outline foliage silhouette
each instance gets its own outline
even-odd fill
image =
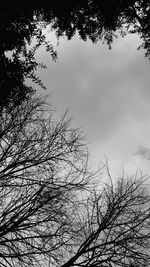
[[[39,23],[40,18],[38,19],[35,15],[36,11],[28,9],[20,9],[4,10],[4,9],[0,11],[0,32],[1,36],[0,47],[0,65],[1,69],[0,78],[1,78],[0,85],[0,90],[1,94],[0,101],[0,107],[6,107],[10,105],[18,105],[27,98],[35,92],[32,87],[27,86],[25,82],[28,77],[34,82],[41,86],[44,90],[45,87],[41,80],[36,76],[35,72],[38,67],[43,67],[45,66],[37,62],[35,58],[36,52],[41,45],[45,45],[47,51],[49,51],[51,55],[53,60],[55,60],[57,56],[55,51],[53,49],[52,45],[47,42],[45,36],[41,33],[44,26],[42,23]]]
[[[141,47],[145,48],[145,53],[148,58],[150,58],[150,5],[149,0],[130,0],[124,1],[120,0],[110,1],[106,6],[106,1],[92,0],[78,0],[76,1],[70,1],[65,4],[56,1],[51,3],[50,8],[18,8],[6,9],[2,8],[0,12],[0,33],[1,37],[0,46],[0,65],[3,70],[1,76],[3,78],[0,87],[2,101],[1,105],[5,105],[9,104],[9,99],[17,98],[18,102],[24,99],[26,95],[26,92],[32,91],[32,88],[27,87],[24,80],[28,77],[32,79],[44,88],[45,88],[41,80],[36,76],[35,71],[40,64],[38,64],[35,58],[35,54],[39,46],[44,45],[55,61],[57,55],[51,44],[46,41],[46,37],[42,31],[47,25],[51,25],[52,29],[54,29],[58,37],[65,35],[69,39],[71,39],[77,31],[83,40],[87,40],[88,37],[94,42],[100,40],[107,43],[110,48],[114,37],[120,32],[122,36],[126,35],[128,33],[135,33],[139,34],[143,41]],[[11,60],[7,58],[6,54],[10,50],[12,53]],[[34,38],[35,46],[30,49],[29,48]]]

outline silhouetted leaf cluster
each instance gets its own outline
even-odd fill
[[[45,45],[46,49],[51,55],[53,60],[56,60],[57,55],[50,43],[46,41],[46,37],[42,34],[42,30],[44,25],[39,23],[40,18],[40,14],[33,9],[23,9],[9,9],[0,11],[0,33],[1,37],[0,46],[0,67],[1,71],[0,76],[1,79],[0,84],[0,93],[1,91],[0,103],[1,107],[10,105],[14,104],[14,106],[19,104],[27,98],[31,93],[31,96],[34,92],[33,88],[29,87],[25,82],[27,78],[31,78],[33,82],[37,83],[39,85],[44,89],[46,88],[43,83],[40,79],[35,73],[38,67],[43,67],[43,65],[37,62],[36,57],[36,52],[41,45]]]
[[[44,88],[45,88],[41,80],[36,76],[35,71],[40,64],[38,64],[35,58],[35,54],[40,45],[45,45],[47,52],[48,50],[55,61],[57,55],[51,44],[46,41],[46,38],[42,31],[47,25],[51,25],[52,29],[54,29],[58,37],[65,35],[70,40],[75,34],[77,32],[83,40],[91,39],[94,43],[100,40],[107,43],[110,49],[114,37],[120,32],[123,36],[130,32],[139,34],[143,41],[141,47],[145,49],[146,56],[150,58],[150,5],[149,0],[116,0],[107,2],[103,0],[77,0],[75,1],[60,2],[56,1],[50,3],[50,8],[18,8],[6,9],[2,8],[0,12],[0,34],[1,38],[0,43],[0,62],[3,78],[2,85],[0,84],[1,97],[2,102],[9,103],[10,98],[16,98],[16,91],[18,100],[19,101],[23,100],[26,94],[26,91],[33,91],[25,85],[25,80],[27,76]],[[12,51],[11,60],[6,57],[6,52]],[[34,38],[34,45],[31,49],[31,44]]]

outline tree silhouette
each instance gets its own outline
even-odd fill
[[[60,266],[64,267],[77,266],[135,266],[147,266],[150,262],[150,196],[146,186],[144,188],[145,178],[132,177],[127,179],[123,177],[115,182],[110,179],[105,183],[100,179],[103,168],[95,174],[90,171],[88,165],[88,154],[79,130],[72,129],[70,122],[65,115],[55,122],[53,111],[41,97],[37,98],[31,97],[15,107],[3,108],[0,115],[0,266],[4,267],[48,266]]]
[[[39,46],[44,45],[55,61],[57,55],[53,48],[52,44],[48,43],[45,36],[42,31],[47,25],[51,25],[52,29],[54,29],[58,37],[65,35],[69,39],[71,39],[77,31],[83,40],[91,39],[94,43],[100,40],[107,43],[110,48],[114,38],[120,32],[122,36],[126,35],[128,33],[138,33],[143,41],[141,47],[145,49],[145,54],[150,59],[150,5],[149,0],[129,0],[125,1],[121,0],[109,1],[107,6],[106,1],[92,0],[77,0],[75,1],[70,1],[65,4],[57,1],[51,3],[50,8],[18,8],[6,9],[2,8],[0,12],[0,33],[1,37],[0,46],[0,56],[1,78],[3,78],[0,84],[1,97],[2,101],[1,105],[8,104],[10,99],[16,98],[21,102],[25,97],[27,92],[32,91],[32,88],[27,87],[25,84],[25,79],[30,78],[44,88],[42,81],[37,77],[35,72],[38,67],[41,66],[35,59],[35,54]],[[12,51],[11,61],[6,55],[8,51]],[[29,49],[33,39],[34,39],[35,46]]]
[[[136,33],[140,35],[143,41],[142,47],[146,50],[146,56],[150,58],[150,37],[149,33],[150,5],[148,0],[109,1],[109,6],[106,7],[106,1],[90,0],[70,1],[65,7],[64,3],[53,2],[50,9],[42,8],[37,9],[33,8],[1,9],[0,14],[0,89],[1,93],[0,102],[0,266],[5,267],[47,266],[60,266],[64,267],[77,266],[105,267],[110,266],[148,266],[150,262],[150,198],[149,193],[144,186],[144,179],[131,178],[127,179],[123,177],[115,182],[97,184],[94,180],[94,174],[88,170],[88,154],[79,131],[72,128],[70,120],[64,115],[56,122],[53,118],[53,110],[47,106],[42,98],[33,97],[35,90],[25,84],[26,78],[30,78],[36,83],[45,88],[42,82],[36,75],[35,71],[39,66],[45,67],[36,61],[36,51],[43,44],[55,61],[57,55],[51,44],[47,42],[46,37],[42,31],[47,25],[51,25],[58,37],[65,35],[70,40],[77,31],[83,40],[89,38],[94,42],[101,40],[111,46],[114,36],[120,32],[123,36],[128,33]]]
[[[39,23],[40,19],[40,14],[33,9],[20,9],[4,10],[4,9],[0,11],[0,32],[1,36],[0,47],[0,70],[1,68],[0,77],[0,93],[1,91],[0,104],[1,108],[11,105],[18,105],[27,98],[35,92],[32,87],[30,87],[25,83],[27,78],[30,78],[31,80],[45,89],[45,87],[41,80],[37,77],[35,72],[38,67],[44,68],[45,66],[37,62],[35,58],[36,52],[41,45],[45,45],[46,50],[50,52],[53,60],[55,60],[57,55],[53,49],[52,45],[47,42],[45,37],[42,33],[42,30],[45,24]]]
[[[57,6],[52,7],[51,13],[47,10],[47,14],[43,14],[43,18],[47,15],[47,21],[51,19],[51,14],[54,20],[52,26],[56,31],[59,36],[65,34],[70,40],[77,30],[82,39],[85,40],[89,38],[94,42],[101,40],[106,41],[109,46],[112,44],[113,38],[119,30],[122,36],[130,32],[139,34],[143,40],[143,46],[146,50],[146,56],[150,57],[150,36],[149,32],[150,28],[150,4],[148,0],[143,1],[139,0],[134,0],[120,1],[122,0],[109,1],[107,6],[106,1],[92,0],[85,0],[81,1],[70,1],[66,8],[62,2],[61,7],[58,11]]]
[[[85,190],[89,179],[93,176],[87,171],[87,152],[85,148],[82,144],[82,139],[79,132],[71,127],[69,120],[64,116],[56,123],[52,118],[53,111],[49,110],[49,118],[44,112],[46,105],[42,99],[31,98],[15,108],[5,109],[1,112],[0,121],[0,223],[0,266],[42,266],[43,262],[57,263],[64,253],[66,249],[78,234],[74,228],[74,203],[78,195]]]
[[[135,177],[127,179],[123,177],[114,183],[106,183],[101,189],[94,190],[93,192],[84,204],[82,208],[83,212],[80,216],[80,222],[82,226],[82,231],[77,244],[75,244],[75,249],[68,261],[61,265],[63,267],[77,266],[102,267],[124,266],[128,267],[133,266],[143,266],[141,267],[149,266],[150,262],[150,226],[149,222],[150,218],[150,197],[145,186],[144,188],[143,178],[139,179]]]
[[[82,39],[85,40],[89,38],[94,42],[100,40],[104,37],[108,44],[111,44],[114,33],[118,30],[122,31],[124,27],[123,34],[127,34],[131,30],[141,35],[141,36],[145,41],[149,36],[150,12],[150,4],[148,0],[131,0],[123,1],[121,0],[109,1],[108,6],[104,0],[80,0],[75,1],[70,1],[65,4],[64,3],[52,2],[50,8],[14,8],[12,13],[9,9],[4,9],[0,12],[1,28],[1,33],[6,33],[2,37],[0,46],[2,50],[12,50],[16,48],[20,50],[26,46],[26,41],[30,42],[33,36],[41,36],[41,29],[47,25],[51,24],[52,28],[56,30],[58,36],[65,34],[69,40],[77,31]],[[149,43],[147,39],[147,46],[144,48],[149,49]]]

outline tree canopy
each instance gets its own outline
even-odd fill
[[[121,0],[109,1],[107,6],[105,1],[101,0],[77,0],[77,1],[61,2],[56,1],[51,3],[49,8],[32,8],[18,8],[6,9],[2,8],[0,12],[0,33],[1,37],[0,46],[0,53],[1,81],[0,85],[1,97],[1,105],[7,104],[14,97],[20,101],[33,90],[25,85],[25,78],[30,78],[44,88],[42,81],[35,74],[37,67],[42,66],[35,60],[35,53],[40,45],[44,45],[46,50],[50,52],[52,59],[56,59],[57,55],[53,48],[52,44],[47,42],[45,36],[41,30],[49,24],[55,31],[58,37],[65,35],[68,39],[71,39],[77,31],[79,35],[83,40],[91,39],[94,43],[100,40],[107,43],[110,48],[114,37],[120,33],[123,36],[129,33],[138,33],[143,41],[141,47],[145,49],[145,54],[147,58],[150,58],[150,5],[149,0],[129,0],[125,1]],[[11,52],[11,59],[8,57],[7,52]],[[34,38],[34,45],[31,49],[31,43]]]
[[[47,267],[51,266],[58,267],[96,267],[100,266],[105,267],[115,266],[120,267],[140,266],[144,267],[150,265],[150,195],[146,183],[146,177],[121,177],[120,179],[112,180],[107,164],[95,173],[91,172],[88,163],[88,153],[82,136],[78,129],[74,129],[65,114],[56,122],[53,111],[42,98],[31,97],[14,108],[4,108],[0,117],[0,267]],[[108,176],[103,178],[104,170]]]
[[[36,68],[45,66],[36,61],[36,51],[43,44],[54,60],[58,57],[51,43],[47,42],[43,29],[49,25],[54,29],[58,37],[65,35],[69,40],[78,32],[81,38],[86,41],[89,37],[93,42],[104,41],[110,48],[114,36],[120,33],[124,35],[130,33],[138,33],[142,39],[146,55],[150,59],[150,37],[149,33],[150,5],[148,0],[109,1],[106,7],[106,1],[90,0],[78,0],[65,3],[56,1],[52,3],[50,8],[24,8],[0,9],[0,33],[1,37],[0,46],[0,127],[0,267],[25,267],[29,266],[38,267],[46,266],[77,267],[115,267],[148,266],[150,262],[150,195],[147,189],[145,177],[121,177],[120,179],[112,180],[107,164],[95,173],[91,172],[88,163],[88,151],[85,145],[84,140],[79,130],[73,128],[66,114],[56,121],[54,112],[51,106],[48,106],[44,99],[35,97],[34,89],[26,84],[26,78],[30,78],[45,89],[43,82],[36,76]],[[102,180],[104,169],[107,174],[107,180]]]
[[[95,42],[104,38],[110,45],[113,39],[113,34],[119,29],[124,35],[131,31],[140,34],[145,43],[147,40],[147,45],[145,49],[149,50],[148,44],[150,20],[150,4],[148,0],[130,0],[124,1],[120,0],[110,1],[106,6],[106,1],[100,0],[78,0],[76,1],[72,1],[60,3],[56,1],[51,3],[50,8],[14,8],[14,10],[1,10],[1,32],[6,34],[2,35],[1,44],[1,50],[11,50],[15,48],[20,49],[24,46],[26,41],[30,42],[32,37],[36,36],[40,37],[41,31],[41,26],[43,27],[50,24],[53,29],[55,29],[58,36],[66,35],[68,39],[72,38],[77,30],[80,36],[84,41],[88,38]],[[40,28],[38,23],[40,20]]]

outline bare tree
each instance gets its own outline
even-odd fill
[[[94,182],[95,175],[89,171],[88,162],[88,154],[79,130],[72,129],[70,121],[65,115],[56,121],[53,113],[41,98],[31,98],[15,108],[3,109],[0,114],[0,267],[53,266],[69,267],[73,266],[84,267],[109,267],[119,266],[123,267],[140,266],[144,267],[150,265],[150,196],[143,177],[139,178],[135,177],[127,178],[123,177],[113,182],[108,170],[109,181],[104,183]]]
[[[15,108],[3,109],[0,115],[0,266],[6,267],[7,266],[42,266],[44,261],[44,266],[54,265],[59,264],[59,260],[63,258],[66,249],[73,240],[78,234],[74,225],[74,212],[75,208],[74,203],[81,191],[85,189],[90,177],[87,168],[87,151],[83,144],[83,140],[79,131],[72,128],[70,122],[64,114],[57,123],[53,118],[53,111],[49,109],[44,100],[37,98],[31,98]]]
[[[78,266],[99,267],[97,266],[108,267],[120,266],[127,267],[139,266],[141,267],[150,266],[150,198],[149,193],[144,183],[144,177],[138,178],[136,176],[131,178],[126,179],[123,177],[114,183],[112,181],[103,185],[102,189],[93,190],[85,203],[83,201],[82,214],[80,212],[80,223],[82,227],[82,233],[80,234],[80,238],[75,246],[74,252],[64,264],[61,267]]]

